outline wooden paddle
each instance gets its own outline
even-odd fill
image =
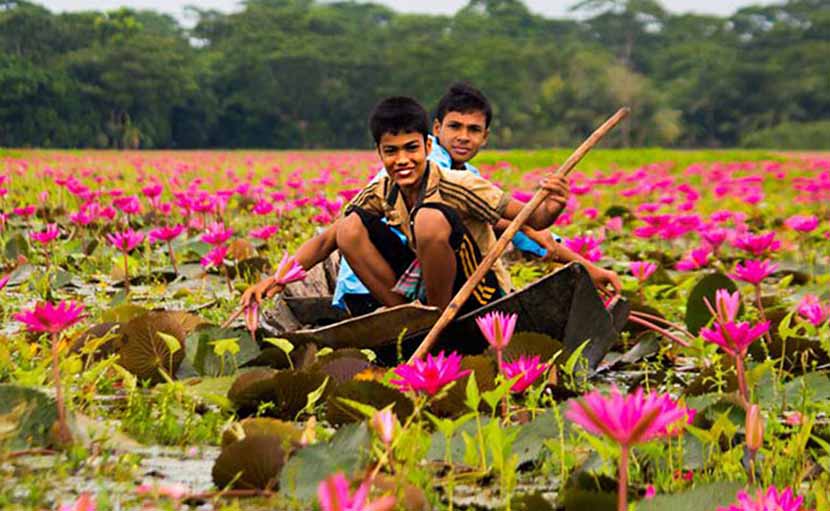
[[[540,188],[512,221],[495,244],[487,254],[474,272],[453,298],[435,324],[413,354],[409,361],[421,358],[432,348],[441,332],[455,317],[472,292],[495,262],[502,254],[516,233],[536,209],[548,196],[548,192]],[[626,117],[631,112],[629,108],[625,107],[620,109],[591,134],[569,157],[555,172],[563,174],[567,176],[576,165],[603,137]]]

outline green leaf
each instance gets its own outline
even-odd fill
[[[778,333],[783,342],[795,335],[797,331],[797,327],[795,328],[791,327],[795,311],[790,311],[781,321],[778,326]]]
[[[167,347],[171,356],[180,350],[182,346],[178,339],[174,336],[163,332],[156,332],[156,334],[159,338],[163,340]]]
[[[216,355],[221,358],[226,354],[237,355],[240,351],[240,347],[238,338],[221,338],[223,339],[218,339],[212,342],[213,350]]]
[[[185,342],[186,359],[198,374],[202,376],[218,376],[223,373],[227,374],[235,368],[240,367],[254,359],[261,353],[256,341],[252,340],[249,333],[245,331],[236,331],[232,329],[224,329],[214,326],[208,326],[198,328],[189,334]],[[230,353],[217,354],[215,342],[220,342],[219,350],[226,348],[221,341],[234,338],[240,350]]]
[[[369,419],[373,418],[378,412],[376,408],[370,405],[346,398],[342,397],[337,397],[338,401],[352,408],[360,413]]]
[[[364,355],[365,355],[367,359],[369,362],[373,362],[377,359],[377,355],[376,354],[373,350],[369,349],[361,349],[360,352]],[[318,352],[318,356],[320,356],[319,354]]]
[[[14,450],[35,447],[47,447],[50,442],[50,431],[52,426],[57,419],[57,410],[53,399],[40,390],[11,384],[0,384],[0,445]]]
[[[708,300],[713,308],[715,305],[715,296],[718,289],[725,289],[731,293],[737,291],[737,287],[734,282],[722,273],[717,272],[704,276],[692,289],[687,300],[686,309],[685,323],[690,332],[694,334],[698,334],[701,328],[708,324],[712,316],[704,300]]]
[[[590,340],[586,340],[569,356],[562,368],[563,372],[568,375],[573,375],[575,367],[581,357],[582,353],[589,344]]]
[[[496,411],[500,401],[505,397],[510,390],[511,386],[522,376],[518,375],[509,380],[503,380],[495,389],[482,393],[481,396],[494,413]]]
[[[736,494],[745,485],[737,482],[717,482],[698,487],[683,493],[668,495],[659,495],[649,500],[640,501],[637,507],[638,511],[661,511],[669,509],[673,511],[686,511],[713,510],[722,506],[726,506],[736,500]]]
[[[342,426],[328,442],[311,445],[300,449],[291,456],[282,471],[280,478],[280,493],[294,499],[306,501],[314,498],[320,481],[339,471],[349,474],[356,474],[365,468],[369,461],[369,453],[371,445],[371,436],[365,422]]]
[[[454,423],[452,419],[442,419],[437,417],[430,413],[425,411],[424,413],[441,433],[446,439],[451,439],[453,435],[455,430]]]
[[[316,404],[322,397],[330,379],[327,375],[322,384],[316,389],[307,395],[307,401],[305,407],[297,414],[298,416],[304,412],[311,414]]]
[[[519,465],[537,460],[544,449],[544,441],[552,438],[557,439],[560,433],[559,424],[553,411],[548,410],[544,413],[537,415],[535,419],[523,425],[517,427],[518,432],[513,447],[513,452],[517,454],[519,458]],[[566,436],[568,422],[563,423],[566,427]]]
[[[290,354],[294,350],[294,345],[290,341],[284,338],[273,338],[269,337],[262,340],[282,350],[286,355]]]
[[[471,372],[470,376],[467,380],[466,389],[465,388],[466,398],[465,403],[468,408],[474,411],[477,411],[481,401],[481,398],[477,382],[475,378],[475,373]]]

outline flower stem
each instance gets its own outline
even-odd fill
[[[666,330],[660,327],[637,316],[630,315],[628,320],[634,323],[643,326],[660,334],[680,345],[686,347],[690,347],[689,343],[683,340]]]
[[[502,399],[501,406],[501,414],[503,419],[506,419],[508,415],[508,411],[507,394],[505,394]],[[503,354],[501,349],[496,350],[497,357],[497,361],[499,373],[503,374]],[[469,377],[474,377],[473,375]]]
[[[174,272],[178,277],[179,272],[178,271],[177,264],[174,252],[171,241],[167,241],[169,255]]]
[[[749,397],[743,360],[742,354],[738,353],[735,357],[736,371],[737,379],[738,381],[739,391],[745,407],[748,407],[749,401]]]
[[[762,321],[765,322],[767,321],[765,310],[763,306],[761,292],[762,294],[760,283],[755,285],[755,294],[756,302]],[[772,345],[772,339],[768,330],[764,335],[769,347],[773,346]]]
[[[628,476],[629,454],[629,447],[625,445],[621,445],[621,455],[619,464],[618,485],[618,511],[627,511],[627,494]]]
[[[687,329],[678,324],[661,317],[640,311],[636,311],[632,310],[630,314],[638,317],[638,318],[647,320],[650,322],[661,323],[666,326],[671,327],[689,337],[690,338],[696,338]]]
[[[51,337],[52,370],[55,389],[55,398],[58,418],[56,435],[58,442],[62,445],[67,445],[71,443],[72,437],[67,424],[65,405],[63,396],[59,362],[59,337],[57,332],[52,332]]]
[[[224,272],[227,284],[228,290],[231,295],[233,295],[233,287],[231,279],[229,272],[229,269],[227,265],[224,265]]]
[[[124,284],[126,293],[129,294],[130,290],[130,282],[128,270],[128,254],[125,250],[123,253],[124,267]]]

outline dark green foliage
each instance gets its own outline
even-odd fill
[[[8,2],[0,11],[0,146],[147,148],[237,147],[315,148],[368,147],[366,117],[374,102],[388,94],[413,94],[431,108],[452,80],[467,79],[488,93],[497,111],[490,144],[496,147],[573,146],[622,103],[633,107],[634,115],[604,142],[606,146],[676,145],[826,148],[827,119],[830,114],[830,25],[827,4],[801,0],[762,7],[747,7],[728,17],[669,13],[656,1],[603,2],[590,0],[578,3],[579,19],[555,20],[532,13],[521,0],[499,1],[472,0],[453,16],[402,15],[380,5],[311,0],[300,2],[244,2],[242,11],[230,14],[190,8],[196,24],[188,30],[167,14],[126,9],[105,12],[55,13],[28,1]]]
[[[685,323],[690,332],[695,334],[711,320],[712,315],[705,301],[706,299],[713,308],[716,306],[715,297],[717,290],[724,289],[733,294],[737,289],[735,283],[725,275],[721,273],[714,273],[705,276],[697,283],[690,293],[686,307]]]
[[[366,418],[357,410],[340,400],[341,398],[369,405],[379,410],[394,403],[393,410],[401,422],[405,421],[412,413],[414,408],[411,400],[397,390],[375,381],[354,380],[337,386],[328,397],[326,409],[326,418],[332,425],[338,425],[360,421]]]

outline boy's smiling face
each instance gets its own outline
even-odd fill
[[[462,165],[472,159],[487,142],[489,131],[486,125],[486,117],[484,112],[478,111],[463,113],[456,111],[448,111],[442,121],[434,120],[433,133],[437,138],[439,142],[449,153],[454,165]]]
[[[431,149],[431,140],[425,141],[422,133],[412,132],[395,134],[387,133],[381,136],[378,146],[378,152],[384,166],[393,181],[402,188],[411,188],[420,184],[427,165],[427,156]]]

